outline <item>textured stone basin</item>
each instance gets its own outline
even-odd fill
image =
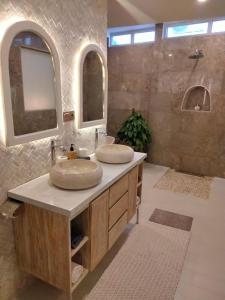
[[[107,144],[113,144],[115,142],[115,138],[111,136],[109,136],[105,135],[107,136],[102,136],[99,138],[98,145],[99,146]]]
[[[81,159],[74,160],[69,160],[60,162],[53,166],[50,172],[50,178],[53,184],[58,187],[65,189],[74,190],[87,189],[95,186],[100,183],[102,176],[102,169],[100,165],[92,161]]]
[[[132,159],[133,161],[134,153],[133,149],[129,147],[124,145],[114,144],[105,144],[107,145],[103,145],[97,148],[95,154],[97,159],[102,162],[114,164],[125,163],[129,163]]]

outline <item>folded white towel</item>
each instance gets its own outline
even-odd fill
[[[84,270],[83,266],[73,262],[71,262],[71,276],[72,282],[73,284],[77,282],[81,276]]]

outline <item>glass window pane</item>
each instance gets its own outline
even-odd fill
[[[112,46],[121,45],[127,45],[131,43],[131,34],[128,34],[124,35],[118,35],[112,36],[111,40],[111,44]]]
[[[225,32],[225,20],[221,20],[219,21],[215,21],[213,22],[212,31],[214,33]]]
[[[155,32],[151,31],[152,32],[145,32],[135,33],[134,36],[134,42],[135,44],[138,43],[152,42],[155,41]]]
[[[193,35],[206,34],[208,31],[208,22],[206,23],[191,24],[183,25],[169,26],[167,29],[167,36],[168,38],[175,37],[186,36]]]

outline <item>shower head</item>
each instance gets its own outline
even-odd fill
[[[204,57],[203,50],[196,49],[194,54],[189,56],[189,59],[199,59]]]

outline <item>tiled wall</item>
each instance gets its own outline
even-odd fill
[[[0,0],[0,31],[3,24],[9,20],[30,20],[39,24],[47,31],[54,41],[59,54],[61,67],[62,97],[63,111],[74,110],[74,102],[73,87],[75,74],[74,69],[75,56],[83,44],[97,42],[106,55],[106,34],[107,12],[107,0],[47,0]],[[49,139],[38,141],[23,145],[7,148],[0,146],[0,204],[6,200],[7,190],[43,174],[49,170],[50,162]],[[19,272],[16,266],[13,239],[13,235],[10,221],[0,219],[0,299],[12,299],[14,294],[18,287],[23,286],[27,279],[27,277]],[[73,124],[66,124],[64,135],[65,139],[70,140],[72,132],[74,128]],[[87,137],[94,135],[89,130],[85,130],[84,133]]]
[[[133,107],[141,111],[148,120],[153,133],[153,142],[149,150],[148,159],[154,163],[171,167],[182,171],[213,176],[225,177],[225,47],[225,34],[218,35],[178,38],[167,40],[159,40],[154,44],[145,44],[135,46],[110,48],[108,52],[109,78],[109,120],[108,129],[111,134],[115,135],[119,127]],[[187,112],[181,111],[182,98],[187,88],[196,84],[203,84],[210,90],[212,99],[212,112]],[[204,51],[205,57],[198,62],[187,58],[198,48]]]

